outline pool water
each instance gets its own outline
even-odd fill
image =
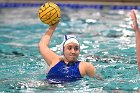
[[[89,93],[93,92],[98,93],[126,93],[130,92],[137,93],[140,87],[140,78],[137,67],[136,60],[135,39],[135,35],[130,25],[132,20],[129,17],[129,10],[112,10],[104,9],[100,10],[92,9],[80,9],[62,8],[62,17],[57,29],[53,35],[51,41],[50,48],[57,53],[61,54],[57,46],[62,42],[63,35],[68,34],[72,34],[76,35],[79,39],[81,46],[81,52],[79,56],[79,60],[85,61],[89,62],[95,66],[97,70],[97,74],[100,74],[104,80],[98,80],[94,78],[85,77],[80,81],[65,84],[51,85],[44,81],[46,73],[48,67],[40,54],[38,50],[38,44],[42,36],[48,28],[48,25],[44,24],[39,20],[38,15],[38,11],[39,7],[32,8],[4,8],[0,9],[0,71],[0,92],[5,93],[40,93],[38,92],[47,93],[65,93],[70,92]]]

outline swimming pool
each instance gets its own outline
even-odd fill
[[[0,60],[0,92],[7,93],[7,92],[20,93],[18,92],[25,93],[37,93],[41,92],[46,93],[46,92],[51,93],[62,92],[60,93],[71,92],[89,93],[93,92],[100,93],[125,92],[131,92],[136,93],[140,87],[140,77],[138,73],[135,57],[135,35],[130,26],[131,21],[129,17],[129,10],[123,10],[123,9],[111,7],[111,9],[108,7],[103,8],[102,6],[95,7],[91,6],[85,7],[87,6],[81,7],[77,6],[67,5],[69,7],[61,7],[62,13],[62,18],[60,23],[52,38],[50,48],[60,54],[56,45],[58,45],[62,42],[63,34],[74,34],[79,37],[80,42],[81,46],[81,53],[78,60],[88,61],[95,65],[97,69],[97,73],[101,75],[104,79],[104,81],[98,80],[91,78],[85,77],[83,80],[72,83],[66,84],[50,85],[43,81],[45,78],[45,73],[47,69],[47,66],[45,62],[42,58],[37,48],[39,41],[41,37],[45,32],[48,26],[44,24],[38,19],[37,13],[39,7],[30,7],[22,8],[24,7],[12,8],[1,8],[0,11]]]

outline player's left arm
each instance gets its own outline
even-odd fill
[[[98,74],[96,74],[96,68],[91,64],[87,62],[86,63],[86,75],[90,76],[88,77],[93,77],[99,80],[103,80],[103,78]]]
[[[85,69],[86,75],[88,75],[90,77],[94,77],[96,72],[96,68],[91,64],[87,62],[86,61],[86,65]]]

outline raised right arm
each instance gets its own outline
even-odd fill
[[[49,43],[54,31],[55,31],[57,25],[56,25],[49,27],[49,28],[45,34],[40,41],[38,47],[40,52],[42,56],[49,66],[54,63],[59,61],[60,59],[61,61],[61,57],[55,53],[51,50],[50,49],[48,46],[49,46]]]

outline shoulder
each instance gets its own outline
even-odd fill
[[[93,64],[92,64],[88,62],[80,62],[80,66],[79,64],[80,69],[82,69],[85,73],[87,75],[91,77],[93,77],[95,75],[96,69]]]
[[[53,64],[50,64],[49,68],[52,68],[53,67],[60,62],[64,60],[62,56],[57,57],[59,58],[53,60],[52,63]]]
[[[93,65],[91,63],[82,61],[81,60],[80,65],[81,65],[85,67],[93,67]]]

